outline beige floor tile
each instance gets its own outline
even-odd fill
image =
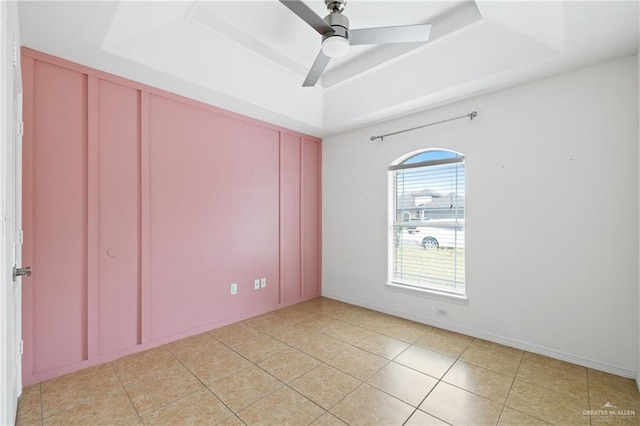
[[[297,304],[281,310],[275,311],[276,314],[280,314],[283,310],[281,317],[290,322],[300,325],[306,325],[309,319],[315,319],[328,322],[325,323],[328,325],[338,320],[329,315],[329,313],[334,311],[334,309],[322,308],[324,307],[302,304]]]
[[[319,296],[301,303],[302,306],[316,307],[320,309],[327,310],[333,310],[339,308],[353,306],[337,300]]]
[[[359,380],[325,364],[322,364],[289,383],[289,385],[294,389],[325,409],[329,409],[348,394],[358,387],[362,382]]]
[[[391,322],[396,318],[384,313],[372,311],[367,311],[366,313],[359,317],[357,322],[354,323],[354,324],[367,329],[378,332],[382,328],[387,328],[391,326]]]
[[[330,313],[331,316],[336,319],[342,321],[347,322],[351,324],[356,325],[364,321],[364,313],[368,311],[363,308],[350,308],[348,309],[337,309]]]
[[[268,334],[286,344],[293,346],[306,341],[310,336],[316,334],[307,329],[298,325],[286,322],[288,323],[272,327],[269,331]]]
[[[640,424],[640,397],[634,380],[621,377],[610,374],[588,369],[589,391],[590,409],[596,412],[590,416],[592,425],[599,424]]]
[[[520,368],[521,369],[541,367],[545,367],[553,369],[557,371],[561,371],[578,376],[586,376],[588,368],[574,364],[542,355],[536,354],[529,352],[525,352],[523,356]]]
[[[317,333],[330,328],[342,325],[347,325],[347,323],[331,317],[319,317],[315,315],[309,315],[295,323],[299,326]]]
[[[239,412],[238,414],[242,421],[248,425],[308,425],[320,417],[325,411],[325,410],[301,395],[287,387],[282,387],[249,407]]]
[[[428,414],[420,410],[416,410],[407,422],[402,426],[445,426],[449,424]]]
[[[79,404],[74,405],[73,408],[59,412],[55,415],[44,419],[43,424],[47,426],[52,425],[85,425],[126,424],[132,421],[137,420],[138,416],[131,403],[124,392],[112,396],[108,396],[104,398],[98,398],[91,400],[87,400]]]
[[[410,321],[392,317],[392,320],[380,322],[377,327],[373,329],[374,331],[405,342],[412,344],[422,337],[427,329],[431,328],[430,327]]]
[[[325,361],[350,347],[348,345],[331,337],[318,333],[305,336],[303,340],[298,342],[294,342],[293,346],[311,356],[321,361]]]
[[[367,381],[367,383],[415,407],[419,405],[425,397],[437,383],[437,379],[419,372],[415,370],[393,362],[390,362]]]
[[[456,360],[455,359],[426,349],[415,346],[412,346],[405,351],[393,360],[396,362],[424,373],[437,378],[441,378],[453,364]]]
[[[561,394],[555,391],[539,387],[517,380],[515,380],[505,406],[529,415],[555,424],[574,425],[589,424],[589,418],[583,415],[584,410],[588,410],[588,400],[582,398],[578,398],[570,394]]]
[[[517,371],[524,352],[520,350],[493,343],[477,339],[472,342],[459,359],[472,364],[492,370],[507,376],[514,377]]]
[[[182,397],[204,388],[202,384],[183,366],[179,366],[170,369],[145,381],[124,387],[139,415],[143,415],[162,407]]]
[[[266,314],[260,315],[240,322],[240,324],[246,325],[264,333],[271,334],[267,332],[267,331],[274,327],[280,326],[285,324],[288,322],[274,313],[268,313]]]
[[[206,352],[196,352],[184,353],[179,360],[201,381],[207,385],[249,367],[252,363],[247,360],[219,342],[214,342]]]
[[[387,364],[388,360],[356,347],[351,347],[329,359],[326,363],[332,366],[363,381],[366,380]]]
[[[203,389],[183,397],[165,406],[142,417],[145,425],[165,425],[170,426],[175,425],[216,424],[225,419],[233,414],[224,404],[207,389]]]
[[[202,333],[197,335],[176,341],[163,346],[168,350],[179,360],[185,357],[192,356],[195,354],[199,355],[208,353],[214,348],[222,344],[208,333]]]
[[[324,414],[311,424],[313,426],[346,426],[346,423],[345,423],[327,411],[325,414]]]
[[[583,397],[588,393],[587,378],[587,368],[579,366],[539,355],[529,353],[525,353],[516,376],[518,380],[526,382],[536,386],[545,388],[562,393],[566,392]]]
[[[600,416],[591,416],[591,425],[632,425],[637,426],[640,422],[640,421],[636,413],[628,415],[624,414],[620,414]]]
[[[235,415],[234,415],[227,418],[221,422],[216,425],[217,426],[245,426],[244,422],[243,422]]]
[[[623,392],[633,394],[639,392],[635,380],[600,371],[592,369],[588,369],[588,378],[590,387],[608,387],[614,389],[618,389]]]
[[[31,417],[24,416],[24,414],[18,413],[16,419],[16,426],[41,426],[42,424],[42,418],[40,417],[29,416]]]
[[[502,405],[446,383],[440,382],[421,405],[420,409],[448,423],[459,425],[495,425],[499,419],[502,409]]]
[[[611,413],[608,408],[606,412],[595,411],[590,417],[591,425],[634,425],[636,426],[640,424],[640,418],[637,411],[631,411],[613,409]]]
[[[432,328],[425,330],[424,336],[423,336],[415,342],[415,345],[456,358],[460,356],[469,345],[473,339],[472,337],[437,328]]]
[[[356,344],[356,346],[367,351],[388,359],[393,359],[410,346],[410,344],[393,338],[376,333],[373,333]]]
[[[303,324],[307,319],[311,317],[329,321],[331,324],[335,324],[336,320],[337,322],[344,322],[333,315],[337,312],[339,312],[343,309],[326,308],[315,306],[307,306],[301,310],[301,312],[304,318],[301,320],[300,324]]]
[[[233,347],[233,350],[248,359],[254,363],[258,363],[276,354],[289,349],[289,346],[276,339],[266,335],[263,335],[255,339],[245,343],[241,343]]]
[[[300,376],[318,365],[320,361],[293,348],[290,348],[271,357],[259,363],[259,366],[277,378],[286,383]]]
[[[638,411],[634,410],[622,410],[615,408],[608,407],[605,411],[601,410],[597,410],[590,416],[591,425],[636,425],[636,426],[640,424],[640,415]]]
[[[236,413],[252,404],[256,401],[283,386],[283,384],[272,376],[255,366],[251,366],[239,372],[212,383],[209,387],[215,395],[223,401],[223,403]]]
[[[120,380],[125,387],[151,378],[156,375],[161,374],[166,370],[180,366],[180,363],[173,354],[164,347],[159,347],[141,352],[118,359],[111,364],[118,375]]]
[[[49,417],[61,411],[70,409],[85,402],[104,398],[122,393],[123,389],[113,368],[108,363],[93,367],[46,381],[41,383],[41,391],[42,413],[43,418]]]
[[[34,384],[36,385],[31,385],[24,388],[18,402],[18,407],[16,423],[23,424],[40,424],[42,420],[40,388],[40,384]]]
[[[95,367],[26,388],[18,406],[17,425],[68,424],[116,424],[133,425],[152,424],[219,424],[228,426],[245,424],[231,409],[241,414],[247,424],[308,424],[323,425],[374,424],[438,425],[447,424],[537,425],[546,424],[640,424],[640,398],[635,381],[432,327],[320,297],[315,299]],[[636,415],[584,415],[587,409],[602,411],[612,409]]]
[[[230,347],[257,339],[258,337],[262,336],[263,333],[241,322],[242,323],[236,323],[229,325],[210,331],[209,334],[221,342]]]
[[[513,382],[513,378],[508,377],[490,370],[461,361],[457,361],[443,378],[443,381],[464,389],[501,404],[505,403]]]
[[[367,384],[364,384],[347,396],[329,411],[333,414],[349,425],[402,425],[410,416],[415,408]]]
[[[503,411],[499,421],[498,426],[540,426],[549,425],[549,423],[512,409],[506,406]]]
[[[622,410],[635,410],[640,425],[640,393],[638,392],[636,383],[634,380],[590,369],[588,371],[588,380],[590,403],[590,410],[599,410],[608,403],[612,404]]]
[[[337,324],[321,329],[320,332],[348,344],[352,345],[357,343],[364,339],[373,333],[372,331],[350,324],[338,320]]]
[[[295,307],[298,305],[293,305],[293,306],[275,311],[274,313],[286,321],[293,323],[297,323],[303,320],[308,317],[308,310],[304,309],[305,308]]]

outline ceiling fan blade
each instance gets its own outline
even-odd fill
[[[333,32],[333,28],[303,2],[299,0],[278,0],[284,5],[318,32],[322,35],[328,32]]]
[[[428,41],[431,29],[431,24],[422,24],[418,25],[412,25],[389,27],[383,27],[349,30],[349,37],[350,45],[383,44],[393,43],[416,42],[423,42]]]
[[[317,57],[308,73],[306,78],[303,83],[302,87],[311,87],[315,85],[319,79],[329,62],[331,58],[325,54],[321,49]]]

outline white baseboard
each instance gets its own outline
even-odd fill
[[[323,291],[322,296],[354,305],[370,309],[428,325],[501,344],[507,346],[538,354],[601,371],[628,378],[635,379],[640,391],[640,372],[630,370],[616,366],[592,360],[560,351],[494,335],[477,330],[468,329],[464,327],[459,327],[427,318],[371,304]]]

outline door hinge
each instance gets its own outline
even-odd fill
[[[22,245],[24,242],[24,232],[23,230],[19,230],[18,232],[17,230],[17,242]]]
[[[24,341],[22,340],[20,340],[19,345],[20,354],[22,355],[24,352]]]
[[[22,121],[17,121],[16,126],[16,131],[19,136],[24,136],[24,122]]]
[[[13,67],[16,67],[18,62],[18,44],[16,40],[14,40],[13,43],[13,62],[12,60]]]

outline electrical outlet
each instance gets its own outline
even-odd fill
[[[440,316],[448,317],[448,311],[444,309],[440,308],[437,308],[436,311],[437,315]]]
[[[267,284],[267,282],[266,278],[261,278],[260,282],[260,286],[261,288],[265,288]]]
[[[254,282],[254,289],[256,290],[260,289],[260,281],[259,279],[255,279]]]
[[[237,283],[232,283],[230,286],[230,294],[232,295],[236,295],[237,293]]]

